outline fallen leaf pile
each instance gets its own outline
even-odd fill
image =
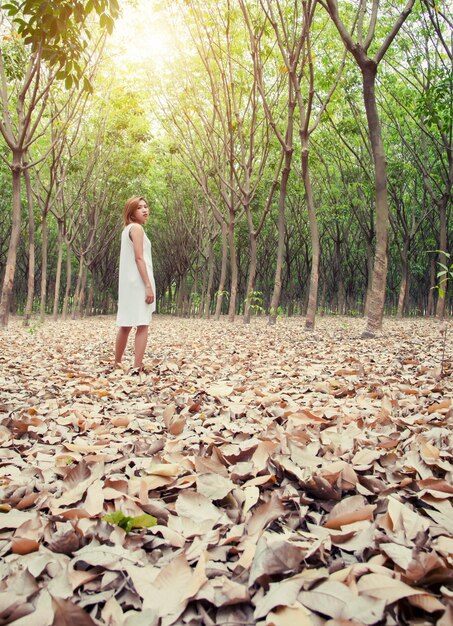
[[[110,366],[115,330],[113,318],[106,317],[25,327],[16,319],[0,337],[0,485],[0,625],[31,626],[155,626],[186,625],[339,626],[427,624],[450,626],[453,622],[452,402],[451,349],[434,320],[387,321],[379,339],[360,339],[363,321],[343,318],[320,318],[315,333],[305,333],[302,319],[287,319],[270,328],[261,318],[249,324],[154,317],[143,372],[136,376]],[[132,359],[130,345],[124,363]]]

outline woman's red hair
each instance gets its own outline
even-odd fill
[[[123,210],[124,225],[126,226],[131,223],[135,223],[134,215],[135,211],[139,208],[140,201],[144,201],[148,205],[146,199],[140,196],[133,196],[127,200]]]

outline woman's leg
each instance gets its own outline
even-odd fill
[[[134,368],[141,368],[143,364],[143,359],[145,352],[147,343],[148,333],[148,326],[142,325],[137,327],[135,337],[135,347]]]
[[[115,346],[115,362],[116,364],[121,362],[127,343],[130,331],[132,327],[126,327],[122,326],[124,327],[119,327],[117,334]]]

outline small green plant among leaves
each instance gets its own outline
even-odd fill
[[[39,321],[32,323],[28,328],[28,332],[30,335],[34,335],[37,333],[41,326],[42,325],[40,321]]]
[[[157,519],[153,516],[146,513],[138,516],[132,517],[126,515],[121,511],[116,511],[112,513],[104,516],[102,520],[118,526],[128,533],[135,528],[150,528],[157,525]]]
[[[250,291],[247,298],[246,297],[245,302],[248,302],[250,307],[251,312],[255,314],[260,313],[264,313],[263,302],[263,293],[260,291]]]

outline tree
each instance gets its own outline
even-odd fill
[[[381,127],[377,105],[375,87],[378,67],[402,26],[412,10],[415,0],[408,0],[379,47],[375,44],[376,50],[372,56],[369,55],[371,45],[375,40],[379,9],[379,0],[372,0],[371,11],[368,16],[368,0],[360,0],[354,24],[357,26],[356,41],[348,30],[339,13],[337,0],[320,0],[336,27],[345,46],[352,55],[361,72],[363,96],[374,163],[376,202],[376,244],[371,292],[367,299],[369,302],[366,329],[362,335],[373,337],[382,327],[385,300],[388,258],[389,210],[387,192],[387,174]],[[366,26],[366,18],[370,19]],[[363,32],[367,26],[367,33]]]

